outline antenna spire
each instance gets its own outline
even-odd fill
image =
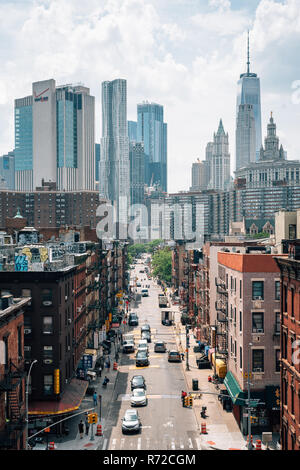
[[[249,30],[248,28],[248,33],[247,50],[247,73],[249,76],[250,72],[250,53],[249,36]]]

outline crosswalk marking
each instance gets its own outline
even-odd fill
[[[116,445],[116,439],[113,439],[112,442],[111,450],[114,450]]]
[[[138,438],[138,440],[137,449],[140,450],[141,448],[141,438]]]
[[[107,445],[108,439],[104,439],[103,446],[102,445],[102,450],[105,450]]]
[[[200,438],[195,438],[195,442],[196,440],[198,450],[201,450],[201,447]]]
[[[193,448],[193,444],[191,438],[188,439],[189,443],[189,448]]]
[[[149,437],[132,436],[124,438],[119,439],[113,438],[108,448],[110,450],[129,450],[137,449],[135,450],[148,449],[157,449],[161,448],[166,449],[179,450],[188,449],[201,450],[201,438],[179,438],[179,440],[168,435],[163,438],[163,439],[158,441]],[[107,446],[107,440],[106,438],[103,444],[102,450],[105,450]],[[147,428],[151,428],[151,426],[142,426],[143,429]]]

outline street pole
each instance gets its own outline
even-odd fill
[[[29,387],[29,380],[31,372],[31,370],[34,364],[38,362],[39,361],[35,360],[31,363],[29,370],[26,380],[26,391],[25,395],[26,395],[25,399],[26,403],[26,417],[25,436],[25,440],[26,438],[25,445],[25,449],[28,450],[28,405]]]
[[[248,398],[247,402],[248,400],[248,450],[252,450],[251,437],[251,419],[250,400],[250,356],[252,343],[249,343],[248,354],[248,377],[247,384]]]
[[[187,371],[191,370],[189,368],[189,325],[186,325],[186,369]]]

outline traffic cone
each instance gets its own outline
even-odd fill
[[[102,431],[102,427],[100,423],[98,426],[97,424],[96,436],[101,436],[103,435]]]
[[[117,362],[114,362],[113,365],[113,370],[117,370]]]
[[[261,444],[261,440],[257,439],[259,440],[256,440],[256,450],[262,450]]]
[[[207,434],[206,425],[205,421],[204,423],[203,421],[201,424],[201,434]]]
[[[48,449],[51,450],[55,450],[55,444],[52,440],[52,442],[49,442],[49,444]]]

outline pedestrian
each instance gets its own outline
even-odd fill
[[[98,374],[100,378],[102,374],[102,366],[100,365],[98,369]]]
[[[108,371],[110,368],[110,358],[108,357],[106,361],[106,367]]]
[[[187,392],[183,391],[181,392],[182,406],[185,407],[184,400],[187,395]]]
[[[90,434],[89,433],[89,430],[90,424],[88,420],[88,412],[86,412],[85,417],[85,421],[86,435]]]
[[[95,406],[97,406],[97,400],[98,396],[97,398],[97,392],[95,391],[93,395],[94,405]]]
[[[184,353],[183,352],[179,354],[181,354],[181,359],[183,362],[184,358]]]
[[[82,419],[78,425],[78,428],[80,436],[80,439],[84,438],[83,437],[84,429],[84,425]]]

